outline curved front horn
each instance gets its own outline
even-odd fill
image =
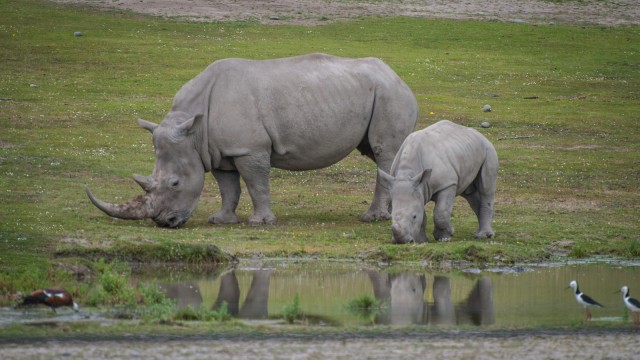
[[[123,219],[129,219],[138,220],[152,217],[150,205],[147,197],[143,196],[139,196],[133,199],[126,204],[118,205],[107,203],[96,198],[91,192],[87,186],[85,190],[91,202],[99,209],[108,215],[112,217]]]

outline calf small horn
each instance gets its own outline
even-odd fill
[[[133,199],[126,204],[118,205],[107,203],[96,198],[91,192],[88,187],[84,188],[91,202],[99,209],[108,215],[116,218],[137,220],[149,218],[151,217],[150,205],[148,202],[148,198],[144,196],[139,196]]]

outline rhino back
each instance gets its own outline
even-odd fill
[[[400,93],[392,96],[409,97],[414,101],[412,93],[390,68],[377,59],[347,59],[321,54],[314,54],[298,57],[270,60],[227,59],[215,62],[201,74],[185,85],[179,94],[184,104],[195,109],[201,106],[209,121],[209,147],[223,156],[239,156],[258,151],[272,151],[272,166],[295,170],[315,169],[333,164],[346,156],[364,140],[371,119],[377,92]]]
[[[425,169],[433,169],[428,184],[431,194],[455,184],[458,194],[462,193],[475,179],[485,160],[488,151],[495,151],[489,141],[476,130],[450,122],[446,120],[442,120],[424,129],[415,132],[409,135],[398,152],[391,169],[393,176],[403,175],[414,176]]]

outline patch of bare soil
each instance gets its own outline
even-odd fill
[[[151,336],[144,339],[104,339],[50,340],[27,345],[19,342],[1,344],[3,359],[47,358],[94,359],[116,358],[121,359],[133,358],[156,359],[209,359],[213,358],[234,359],[409,359],[598,359],[631,359],[637,357],[636,346],[638,332],[633,329],[618,331],[583,331],[576,329],[570,333],[546,332],[542,331],[487,334],[476,332],[432,333],[407,333],[400,330],[389,334],[363,335],[338,334],[287,336],[224,336],[166,339]]]
[[[540,23],[563,23],[596,24],[610,26],[640,24],[640,0],[573,0],[562,1],[540,0],[493,0],[489,1],[469,0],[372,0],[368,1],[354,0],[261,0],[247,1],[225,0],[51,0],[60,3],[84,4],[92,7],[125,9],[135,12],[164,17],[181,18],[191,21],[204,21],[208,22],[244,20],[258,21],[267,24],[287,24],[316,25],[362,17],[383,16],[402,16],[451,19],[470,19]]]

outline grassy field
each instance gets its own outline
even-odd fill
[[[0,221],[0,289],[4,294],[44,284],[60,276],[57,264],[101,257],[129,260],[207,262],[211,244],[237,257],[316,256],[322,258],[353,258],[396,262],[404,260],[470,260],[481,264],[541,260],[563,252],[581,258],[600,254],[632,259],[640,256],[639,216],[640,212],[640,28],[525,24],[404,18],[372,18],[315,27],[267,26],[249,22],[219,23],[190,23],[147,17],[124,12],[97,12],[79,7],[55,5],[37,0],[1,0],[0,5]],[[313,52],[324,52],[347,57],[376,56],[388,63],[413,90],[420,107],[419,129],[443,118],[475,128],[487,120],[492,127],[480,130],[495,144],[500,160],[495,222],[496,239],[476,240],[471,237],[477,226],[474,215],[463,199],[456,202],[452,221],[456,231],[452,242],[402,246],[390,244],[390,223],[361,223],[358,216],[369,207],[375,180],[375,165],[356,153],[330,168],[308,172],[272,171],[272,205],[280,223],[270,227],[208,225],[206,218],[220,207],[220,195],[210,174],[196,213],[184,227],[174,231],[155,227],[151,221],[112,220],[90,204],[83,190],[86,184],[102,199],[120,203],[142,192],[130,177],[133,173],[150,174],[155,160],[149,134],[135,125],[137,117],[160,123],[178,89],[212,62],[225,57],[276,58]],[[238,213],[246,221],[252,206],[245,190]],[[493,112],[482,112],[484,104],[491,104]]]

